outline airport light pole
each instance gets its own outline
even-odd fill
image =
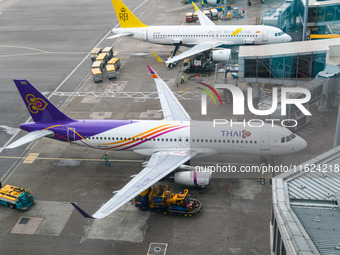
[[[224,17],[227,17],[227,7],[228,1],[226,0],[224,2]]]
[[[337,97],[339,101],[338,114],[337,119],[336,130],[334,142],[334,147],[336,147],[340,145],[340,96]]]
[[[306,39],[307,24],[308,18],[308,12],[309,0],[305,0],[304,18],[303,24],[303,28],[302,41],[305,41]]]

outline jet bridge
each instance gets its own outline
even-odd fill
[[[293,14],[294,14],[293,10],[293,6],[294,4],[293,0],[286,0],[281,6],[275,9],[270,10],[265,13],[262,19],[262,25],[266,25],[278,27],[279,28],[285,32],[291,25],[293,18]]]
[[[340,76],[340,68],[336,66],[331,65],[327,65],[326,69],[318,74],[316,78],[304,84],[299,85],[299,87],[304,88],[310,91],[311,95],[311,100],[304,106],[308,109],[312,104],[317,104],[318,108],[318,111],[323,112],[329,111],[330,108],[334,108],[336,105],[336,100],[337,96],[340,92],[339,86]],[[287,105],[287,116],[281,116],[280,113],[281,109],[279,106],[277,110],[269,117],[277,119],[292,119],[296,120],[298,124],[295,130],[299,129],[310,122],[310,116],[306,116],[294,105]],[[262,88],[260,99],[258,106],[258,108],[263,110],[271,108],[272,102],[272,98],[271,89]],[[296,94],[292,94],[290,98],[298,98],[302,95]]]

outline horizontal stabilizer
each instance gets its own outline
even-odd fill
[[[127,33],[122,33],[116,34],[112,36],[105,38],[108,39],[113,39],[125,36],[130,36],[134,34],[131,32],[125,32]]]
[[[74,203],[71,203],[75,208],[76,209],[86,218],[89,218],[94,219],[94,218],[79,207]]]
[[[39,131],[34,131],[29,133],[23,137],[19,139],[11,144],[5,147],[7,149],[12,149],[18,147],[22,145],[38,139],[42,137],[51,136],[55,135],[54,134],[54,132],[50,130],[37,130]]]

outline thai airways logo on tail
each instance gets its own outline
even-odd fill
[[[28,94],[26,97],[26,100],[28,104],[27,107],[30,112],[34,114],[38,113],[38,111],[41,111],[45,109],[48,104],[42,99],[41,98],[37,98],[33,95],[32,94]]]
[[[15,83],[24,102],[28,110],[32,117],[34,122],[45,122],[68,121],[74,121],[67,116],[63,113],[56,107],[43,95],[31,84],[26,80],[14,80]]]

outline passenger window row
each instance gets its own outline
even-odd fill
[[[124,141],[122,140],[131,141],[148,141],[177,142],[177,141],[182,142],[182,138],[176,139],[178,138],[137,138],[109,137],[105,137],[99,136],[101,137],[96,136],[98,137],[89,137],[86,139],[93,140],[100,140],[119,141]],[[246,143],[255,144],[257,143],[256,139],[255,141],[251,140],[228,140],[222,139],[224,140],[208,139],[192,139],[192,142],[202,142],[209,143],[207,142],[214,143],[242,143],[240,144]],[[189,143],[189,138],[188,140],[186,137],[185,142]]]
[[[104,140],[121,141],[125,140],[130,141],[164,141],[169,142],[167,141],[173,142],[177,142],[177,140],[180,142],[182,142],[182,140],[180,137],[179,139],[175,138],[138,138],[114,137],[101,137],[103,136],[97,137],[99,136],[95,137],[94,136],[92,137],[87,137],[87,139],[92,140]],[[190,140],[186,139],[186,143],[187,142]]]
[[[199,35],[195,34],[197,35],[154,35],[154,37],[178,37],[176,36],[181,37],[215,37],[215,35]],[[259,35],[252,35],[254,34],[248,35],[243,34],[237,35],[224,35],[219,34],[217,35],[216,34],[216,38],[218,36],[223,37],[256,37]]]
[[[207,142],[214,143],[246,143],[246,144],[248,143],[253,144],[251,143],[257,144],[257,143],[256,139],[255,141],[251,140],[247,141],[249,140],[226,140],[222,139],[224,140],[208,139],[192,139],[192,142],[200,142],[204,143],[202,142],[209,143]]]

